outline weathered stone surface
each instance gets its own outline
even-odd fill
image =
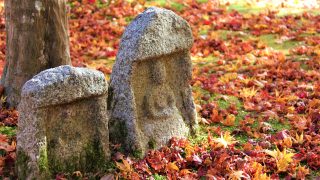
[[[179,137],[185,137],[197,126],[195,109],[190,84],[192,67],[189,50],[193,43],[193,39],[191,29],[187,22],[172,11],[159,8],[151,7],[141,14],[137,16],[125,31],[122,38],[111,78],[109,93],[109,100],[111,113],[111,117],[109,125],[110,131],[110,138],[113,143],[123,143],[130,152],[140,152],[144,153],[147,148],[152,147],[158,147],[167,143],[170,138],[174,136]]]
[[[28,99],[33,102],[31,105],[35,107],[53,106],[54,105],[68,103],[80,99],[86,98],[103,94],[106,92],[107,84],[103,74],[97,71],[93,71],[89,69],[83,68],[74,68],[70,66],[59,66],[61,67],[54,68],[47,70],[41,72],[35,76],[24,85],[22,91],[21,96]]]
[[[95,171],[103,166],[109,157],[109,145],[107,103],[107,89],[108,87],[103,74],[100,72],[83,68],[76,68],[69,66],[62,66],[55,68],[46,70],[40,73],[25,83],[22,90],[21,99],[18,109],[20,113],[17,138],[17,156],[18,154],[17,167],[18,175],[20,179],[44,179],[53,174],[59,172],[72,172],[78,170],[85,172]]]

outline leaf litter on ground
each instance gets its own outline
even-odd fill
[[[320,61],[320,16],[311,12],[319,9],[299,8],[300,13],[283,15],[283,9],[296,9],[290,5],[262,11],[257,11],[254,4],[240,5],[230,1],[226,4],[213,1],[184,1],[180,0],[168,1],[135,1],[119,0],[115,1],[93,0],[69,0],[70,12],[70,46],[73,65],[94,68],[103,72],[109,77],[119,44],[120,38],[125,28],[135,16],[149,6],[156,5],[171,9],[187,20],[191,25],[195,39],[194,45],[191,51],[194,66],[192,84],[200,125],[198,136],[185,139],[172,138],[168,145],[157,150],[150,150],[142,160],[124,156],[119,151],[122,145],[114,145],[113,151],[114,167],[104,173],[103,178],[148,179],[198,179],[202,178],[215,179],[277,179],[284,178],[291,179],[320,178]],[[1,97],[0,126],[0,175],[4,177],[14,177],[15,145],[15,131],[19,112],[13,109],[6,109],[5,97]],[[5,60],[5,29],[3,0],[0,0],[0,65],[1,73]],[[56,178],[61,179],[70,177],[62,172]],[[72,173],[78,177],[87,177],[79,171]],[[255,10],[251,13],[250,8]]]

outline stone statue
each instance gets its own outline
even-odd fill
[[[195,107],[193,101],[191,88],[189,84],[192,69],[189,49],[190,49],[193,43],[193,39],[191,29],[187,22],[172,11],[159,8],[152,7],[136,17],[123,34],[116,60],[111,77],[108,100],[111,116],[109,125],[110,131],[110,140],[114,143],[122,143],[128,151],[144,153],[149,148],[164,145],[173,137],[185,137],[194,131],[197,125]]]
[[[52,175],[61,172],[71,173],[78,170],[85,172],[93,172],[99,169],[108,161],[110,156],[109,147],[108,117],[107,110],[107,93],[108,85],[102,72],[83,68],[77,68],[69,66],[61,66],[43,71],[25,83],[22,90],[21,99],[18,109],[20,113],[19,118],[17,138],[17,157],[16,166],[19,179],[51,179]]]

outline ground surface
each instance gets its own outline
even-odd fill
[[[122,156],[120,145],[113,145],[113,163],[105,166],[103,171],[94,175],[77,172],[73,174],[59,174],[56,178],[90,176],[120,177],[130,179],[148,178],[161,179],[177,179],[178,177],[200,179],[224,178],[229,179],[277,179],[281,178],[314,179],[320,176],[320,38],[320,18],[317,14],[319,10],[314,0],[304,4],[299,1],[288,1],[284,3],[261,1],[257,3],[251,1],[221,5],[204,0],[172,1],[159,0],[146,2],[142,0],[129,2],[124,0],[110,1],[81,0],[83,1],[70,0],[70,28],[72,61],[74,65],[95,68],[105,73],[107,78],[109,78],[121,35],[126,25],[140,12],[148,6],[155,5],[172,9],[187,20],[191,24],[195,39],[192,54],[194,64],[192,86],[199,116],[200,126],[198,135],[184,140],[172,139],[171,144],[159,150],[152,150],[143,160]],[[13,171],[15,158],[15,132],[18,114],[15,110],[2,108],[0,116],[0,176],[14,177]],[[5,41],[3,7],[3,0],[0,0],[0,67],[4,67]],[[0,98],[5,108],[5,97]]]

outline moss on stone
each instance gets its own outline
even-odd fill
[[[142,158],[143,156],[142,150],[138,149],[136,151],[135,149],[132,153],[132,155],[136,158]]]
[[[114,88],[110,87],[109,86],[108,91],[107,105],[107,109],[110,110],[111,110],[111,109],[113,105],[112,104],[113,93],[113,89]]]
[[[39,156],[38,165],[40,172],[42,178],[45,179],[50,177],[51,175],[50,170],[49,172],[48,160],[48,156],[47,147],[46,143],[44,144],[43,145],[39,147]]]
[[[151,149],[155,149],[157,144],[155,140],[152,138],[151,138],[148,143],[149,148]]]
[[[28,178],[32,172],[32,171],[28,165],[30,158],[23,150],[17,150],[16,170],[18,177],[18,179],[24,180]],[[40,177],[37,178],[44,179],[48,179],[50,176],[48,165],[48,158],[46,148],[45,146],[40,146],[39,153],[40,153],[38,162],[38,166],[40,171]],[[32,178],[35,179],[35,177]]]
[[[109,133],[110,141],[114,144],[125,144],[125,140],[128,135],[127,128],[125,122],[120,120],[121,119],[112,119],[114,120],[110,120],[109,127]]]
[[[50,157],[49,160],[49,170],[51,174],[55,174],[60,172],[71,173],[77,170],[77,166],[79,159],[75,156],[70,158],[66,161],[62,161],[58,159],[56,158],[58,157]]]
[[[85,160],[84,164],[81,165],[84,171],[85,170],[93,172],[96,171],[103,170],[106,168],[107,158],[104,153],[103,148],[99,140],[96,139],[85,148]]]
[[[49,159],[50,173],[55,174],[61,172],[68,173],[72,173],[75,171],[80,171],[86,173],[104,171],[108,168],[107,164],[108,160],[104,153],[102,146],[99,140],[95,140],[91,142],[83,149],[83,153],[80,154],[80,156],[73,156],[63,161],[59,160],[58,157],[52,157]]]
[[[16,167],[16,171],[18,175],[18,179],[25,180],[29,173],[30,173],[30,169],[28,167],[28,162],[30,161],[30,157],[23,151],[19,149],[18,151],[17,149],[17,154]]]
[[[40,156],[39,157],[39,161],[38,163],[40,172],[44,172],[48,171],[48,157],[47,150],[46,146],[40,146],[39,152]]]

